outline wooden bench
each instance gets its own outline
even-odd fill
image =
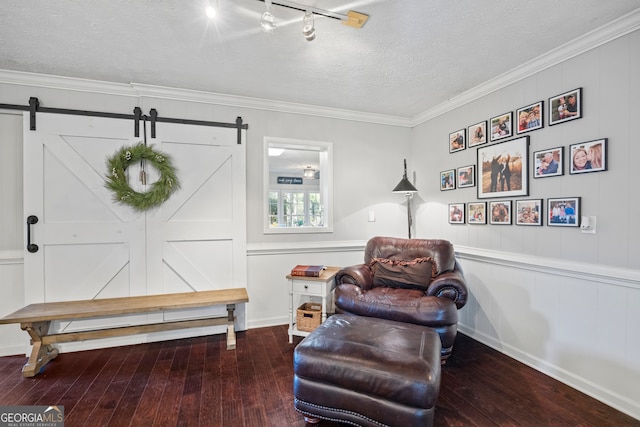
[[[58,355],[58,351],[52,344],[162,331],[227,324],[227,350],[235,349],[236,341],[234,327],[235,313],[235,304],[249,302],[246,287],[220,290],[126,297],[31,304],[0,319],[0,324],[18,323],[29,334],[33,346],[31,354],[22,371],[24,377],[32,377],[39,373],[42,367]],[[155,323],[62,333],[49,334],[49,328],[52,321],[56,320],[67,321],[99,317],[203,307],[218,306],[223,304],[227,305],[227,316]]]

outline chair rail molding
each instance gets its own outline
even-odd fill
[[[574,262],[514,253],[496,251],[455,245],[456,255],[461,260],[467,259],[476,261],[555,275],[576,278],[589,281],[624,286],[640,290],[640,271],[616,267]]]

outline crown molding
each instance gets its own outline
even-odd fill
[[[139,96],[132,90],[131,85],[93,80],[36,73],[7,70],[0,70],[0,83],[41,88],[93,93],[131,97]]]
[[[329,118],[405,127],[411,127],[410,119],[401,117],[362,112],[294,103],[208,92],[135,83],[124,84],[69,77],[8,70],[0,70],[0,83],[25,86],[129,97],[142,98],[155,98],[220,105],[241,108],[245,108]]]
[[[609,23],[535,58],[488,81],[452,98],[445,102],[416,116],[411,119],[411,128],[434,118],[521,80],[536,74],[542,71],[618,38],[640,29],[640,8]]]
[[[136,83],[130,84],[138,94],[143,97],[169,99],[183,101],[206,103],[236,107],[306,115],[329,118],[405,127],[411,127],[410,119],[403,117],[385,115],[318,106],[265,99],[183,89],[165,87]]]

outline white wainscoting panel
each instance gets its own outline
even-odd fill
[[[2,298],[0,298],[0,318],[19,309],[24,306],[23,265],[22,251],[16,250],[14,251],[0,251],[0,289],[2,289]],[[30,353],[30,342],[27,333],[21,330],[19,324],[10,324],[8,325],[0,325],[0,356],[4,356]]]
[[[551,260],[470,248],[456,247],[457,254],[465,273],[470,292],[469,302],[460,312],[460,331],[512,357],[586,393],[640,420],[640,335],[636,327],[640,322],[640,272],[578,263],[555,262]]]

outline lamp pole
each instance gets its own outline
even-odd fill
[[[418,191],[412,183],[408,180],[407,173],[406,159],[404,159],[404,174],[402,179],[398,185],[394,188],[393,193],[405,193],[407,200],[407,208],[408,230],[408,238],[411,239],[411,228],[412,224],[411,207],[411,199],[414,193]]]
[[[411,205],[411,200],[413,196],[412,193],[406,193],[407,203],[407,208],[408,228],[408,238],[411,239],[411,228],[412,224]]]

